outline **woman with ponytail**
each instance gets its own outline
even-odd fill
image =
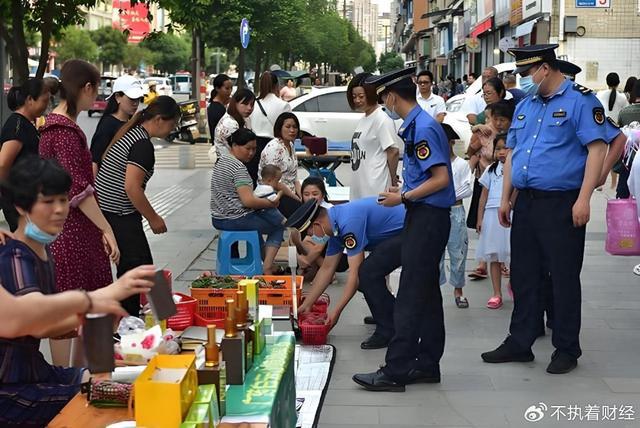
[[[62,231],[50,248],[55,261],[56,292],[76,289],[94,290],[107,286],[113,280],[109,259],[117,264],[120,255],[112,229],[100,210],[94,192],[94,178],[86,136],[77,123],[77,118],[81,111],[90,109],[97,96],[100,74],[96,67],[86,61],[78,60],[67,60],[61,68],[60,103],[46,118],[45,123],[40,130],[41,134],[39,149],[40,156],[45,159],[55,159],[68,172],[72,179],[72,185],[69,191],[70,209]],[[51,341],[53,359],[55,364],[64,366],[69,365],[70,341]],[[73,360],[74,365],[81,364],[81,354],[75,354]]]
[[[620,111],[629,104],[625,95],[617,90],[620,83],[620,79],[618,73],[609,73],[606,77],[606,82],[609,89],[597,93],[597,97],[605,109],[605,115],[618,123]]]
[[[154,210],[145,193],[146,186],[154,171],[155,158],[152,137],[165,139],[175,127],[180,116],[180,108],[174,99],[168,96],[159,96],[143,110],[137,113],[118,131],[105,151],[96,179],[96,189],[101,209],[112,228],[121,251],[120,261],[117,267],[118,278],[129,270],[141,265],[152,264],[152,254],[143,228],[142,217],[147,220],[154,234],[162,234],[168,230],[163,218]],[[123,306],[131,315],[138,316],[140,307],[139,296],[135,295],[123,301]]]
[[[211,92],[211,97],[209,106],[207,108],[207,114],[209,129],[210,133],[213,135],[217,125],[226,112],[227,105],[231,97],[231,93],[233,88],[233,84],[230,78],[225,74],[218,74],[213,81],[213,88]]]
[[[13,166],[19,161],[29,156],[38,156],[39,134],[34,124],[37,118],[42,115],[48,106],[50,91],[44,84],[43,79],[37,78],[32,78],[20,86],[13,86],[7,95],[7,102],[9,107],[13,112],[6,121],[0,133],[0,180],[6,180]],[[2,208],[6,219],[12,232],[16,230],[19,216],[14,206],[2,199]]]

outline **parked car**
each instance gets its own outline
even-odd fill
[[[148,91],[148,85],[150,81],[156,82],[156,91],[158,95],[162,95],[173,96],[173,91],[170,79],[165,77],[159,77],[155,76],[153,77],[148,77],[143,80],[143,88],[146,94]]]
[[[97,97],[92,106],[88,111],[88,116],[91,117],[93,113],[97,112],[101,113],[105,110],[107,103],[106,98],[110,96],[112,92],[113,81],[114,82],[116,78],[112,76],[101,75],[100,84],[98,88],[98,93]]]
[[[192,78],[191,73],[187,72],[179,72],[174,75],[169,76],[170,84],[172,88],[174,93],[189,94],[191,93]]]
[[[445,115],[444,122],[450,125],[456,132],[467,147],[471,137],[471,127],[465,113],[461,111],[462,106],[467,97],[473,96],[482,89],[482,82],[480,76],[472,85],[468,87],[464,94],[455,95],[446,101],[446,108],[447,114]],[[497,64],[493,66],[498,70],[498,73],[504,73],[513,71],[516,67],[514,62]],[[517,82],[519,85],[519,75],[516,75]]]

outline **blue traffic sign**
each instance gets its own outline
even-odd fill
[[[240,39],[242,47],[246,49],[248,46],[250,39],[250,32],[249,23],[247,19],[243,18],[241,22],[240,29]]]

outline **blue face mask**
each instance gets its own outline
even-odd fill
[[[25,236],[41,244],[47,245],[52,243],[57,237],[57,235],[52,235],[47,233],[43,231],[34,223],[30,219],[27,214],[27,224],[25,228]]]
[[[397,120],[401,118],[396,112],[389,109],[390,108],[385,107],[384,110],[387,115],[393,120]]]
[[[326,235],[324,235],[321,237],[314,235],[311,236],[311,241],[316,245],[326,245],[330,239],[330,237]]]
[[[539,86],[535,83],[533,81],[533,77],[531,76],[521,77],[519,84],[522,91],[527,95],[533,95],[537,94]]]

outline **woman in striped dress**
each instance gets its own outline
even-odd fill
[[[120,260],[117,271],[118,277],[134,267],[152,263],[152,254],[143,228],[142,217],[146,218],[154,234],[162,234],[168,230],[163,218],[152,207],[145,193],[146,184],[153,174],[155,161],[154,148],[151,137],[166,138],[175,127],[180,114],[179,107],[173,98],[166,96],[158,96],[154,102],[136,115],[118,131],[105,152],[96,179],[96,188],[100,207],[113,230],[120,250]],[[140,307],[139,296],[135,295],[123,302],[125,308],[131,315],[138,316]]]

